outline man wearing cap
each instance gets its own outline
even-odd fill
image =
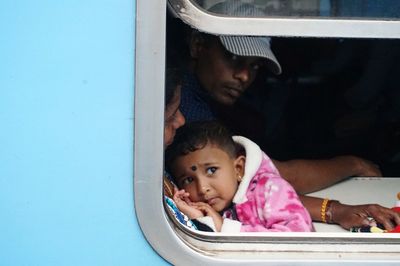
[[[253,82],[260,68],[266,66],[269,70],[275,74],[281,74],[281,67],[270,47],[270,37],[240,36],[215,36],[198,32],[199,31],[193,30],[190,36],[189,45],[192,73],[185,76],[183,85],[184,89],[181,102],[181,109],[188,121],[216,119],[216,115],[211,106],[215,103],[228,107],[236,103],[238,99],[249,87]],[[208,10],[211,12],[236,16],[265,16],[264,12],[249,4],[244,4],[239,1],[224,1],[213,6]]]
[[[183,82],[180,109],[187,122],[205,120],[221,119],[219,115],[219,110],[227,108],[233,112],[236,108],[231,108],[254,81],[261,67],[265,67],[275,74],[281,74],[281,66],[270,48],[270,38],[266,37],[244,36],[216,36],[192,30],[189,39],[189,49],[190,55],[189,72],[185,74]],[[350,176],[381,176],[379,168],[372,163],[354,156],[339,156],[329,160],[293,160],[285,162],[274,161],[282,176],[290,182],[298,193],[302,194],[322,189]],[[365,217],[371,216],[389,228],[395,223],[400,223],[400,217],[388,209],[377,205],[363,205],[353,206],[341,204],[337,201],[329,201],[317,198],[302,196],[301,198],[314,220],[321,221],[321,210],[327,208],[329,214],[335,210],[335,217],[331,216],[329,222],[339,223],[344,228],[365,224]],[[230,15],[241,16],[266,16],[263,12],[252,5],[229,0],[211,7],[209,11]]]
[[[188,118],[189,121],[215,119],[215,114],[210,107],[210,102],[215,102],[227,106],[232,106],[238,99],[249,87],[253,82],[260,68],[265,65],[276,74],[280,73],[281,69],[279,64],[269,47],[269,38],[264,37],[230,36],[225,36],[217,37],[193,31],[190,42],[190,54],[192,59],[192,63],[191,67],[193,72],[186,75],[184,81],[184,92],[181,105],[183,112]],[[255,48],[252,50],[246,50],[247,56],[241,56],[237,50],[240,46],[245,47],[247,46]]]

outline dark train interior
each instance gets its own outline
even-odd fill
[[[263,75],[259,84],[266,84],[263,91],[258,88],[248,92],[248,101],[243,101],[245,106],[252,105],[259,111],[264,122],[261,145],[275,158],[283,160],[298,158],[325,158],[343,154],[353,154],[373,161],[379,165],[385,176],[400,176],[400,92],[398,83],[400,76],[400,40],[342,39],[288,38],[274,38],[273,49],[283,68],[281,76]],[[257,104],[253,105],[254,99],[257,99]]]
[[[385,177],[400,177],[400,90],[398,85],[400,77],[400,40],[383,39],[295,38],[273,38],[272,48],[284,71],[278,77],[265,70],[260,70],[255,83],[233,109],[221,110],[221,116],[237,133],[251,138],[274,159],[285,160],[300,158],[328,158],[338,155],[352,154],[371,160],[380,166]],[[185,46],[182,30],[185,26],[177,19],[169,18],[167,45],[181,46],[178,50],[185,53]]]

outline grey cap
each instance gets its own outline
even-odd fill
[[[268,68],[275,74],[279,74],[282,72],[281,67],[277,59],[273,53],[270,44],[271,40],[269,37],[257,36],[245,36],[223,35],[219,36],[219,37],[223,46],[230,52],[236,55],[243,56],[252,56],[266,58],[268,63]],[[267,15],[260,9],[251,4],[243,3],[236,0],[227,0],[211,7],[208,11],[221,14],[239,17],[264,17]]]

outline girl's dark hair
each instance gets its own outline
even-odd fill
[[[208,144],[214,145],[226,152],[231,158],[235,158],[237,154],[237,150],[230,131],[226,128],[216,121],[199,121],[195,122],[189,123],[178,129],[173,143],[167,148],[165,156],[167,169],[168,171],[170,165],[174,162],[176,158],[190,153],[203,148]]]

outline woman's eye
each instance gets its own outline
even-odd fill
[[[193,177],[188,177],[184,178],[181,182],[183,186],[189,185],[189,184],[193,182]]]
[[[210,175],[214,174],[216,172],[217,168],[215,167],[211,167],[207,168],[207,174]]]
[[[171,115],[171,116],[166,119],[166,123],[172,123],[176,118],[176,111],[175,113]]]

